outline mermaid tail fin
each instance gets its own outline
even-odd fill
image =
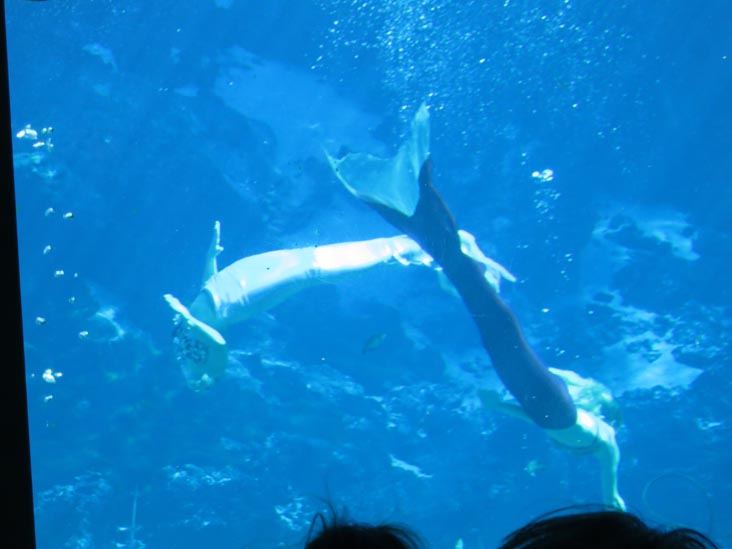
[[[440,264],[448,251],[460,253],[460,244],[454,219],[431,183],[431,163],[429,157],[429,113],[426,105],[422,103],[411,124],[411,133],[393,158],[385,159],[362,153],[350,153],[340,159],[327,157],[336,176],[352,194],[372,207],[387,221],[413,238]]]
[[[352,194],[372,207],[388,222],[418,242],[423,249],[441,266],[448,255],[462,253],[476,262],[490,285],[498,293],[501,279],[515,282],[515,277],[505,268],[485,255],[478,246],[472,234],[458,229],[454,219],[439,193],[433,186],[431,176],[432,168],[429,156],[429,111],[423,103],[418,110],[411,124],[411,133],[393,158],[385,159],[362,153],[351,153],[340,159],[328,158],[336,176]],[[447,290],[451,286],[443,275],[440,282]]]
[[[429,110],[423,103],[418,110],[411,124],[411,132],[409,138],[402,144],[394,157],[386,159],[363,153],[351,153],[338,160],[328,155],[328,160],[336,176],[353,195],[366,202],[385,206],[410,218],[415,213],[420,196],[419,182],[420,172],[429,155]]]

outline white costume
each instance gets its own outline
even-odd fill
[[[361,241],[339,243],[321,246],[273,251],[242,258],[218,272],[215,258],[222,249],[219,244],[220,224],[216,222],[213,241],[207,258],[203,288],[188,309],[170,293],[164,298],[176,313],[174,338],[177,348],[177,355],[189,386],[195,390],[206,388],[225,372],[228,353],[227,343],[221,332],[233,324],[244,321],[279,304],[304,288],[331,281],[341,276],[384,264],[417,265],[429,266],[440,272],[439,268],[414,240],[404,235]],[[460,231],[465,252],[483,265],[486,278],[497,290],[501,278],[516,280],[507,270],[483,254],[470,233]]]

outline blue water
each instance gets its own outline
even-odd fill
[[[437,547],[491,548],[512,529],[548,509],[600,500],[595,460],[562,452],[533,425],[481,410],[475,389],[496,383],[467,312],[426,269],[384,268],[308,290],[226,334],[234,354],[226,377],[207,393],[192,393],[175,364],[166,291],[189,302],[197,293],[214,219],[222,222],[223,264],[267,250],[392,235],[394,230],[348,194],[331,173],[322,152],[366,151],[387,156],[397,149],[420,102],[430,104],[435,181],[462,227],[474,233],[483,249],[518,276],[517,284],[504,283],[501,293],[517,314],[528,338],[547,364],[599,379],[612,389],[621,408],[619,488],[630,509],[650,520],[699,528],[731,546],[732,306],[730,290],[732,134],[732,10],[724,0],[627,2],[408,0],[269,0],[30,2],[6,2],[13,132],[30,124],[38,139],[14,139],[15,168],[36,524],[39,547],[269,547],[302,545],[312,516],[329,499],[361,521],[406,521]]]

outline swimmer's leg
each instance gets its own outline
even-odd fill
[[[222,252],[224,248],[220,244],[220,223],[217,219],[214,224],[213,237],[206,256],[206,260],[204,265],[203,282],[204,286],[208,280],[218,272],[217,259],[218,254]]]

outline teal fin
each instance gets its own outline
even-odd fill
[[[351,153],[338,160],[328,155],[328,160],[336,176],[353,195],[364,201],[381,204],[410,217],[414,214],[419,200],[419,179],[420,169],[429,156],[429,110],[423,103],[418,110],[411,124],[411,132],[409,138],[400,147],[394,158],[385,159],[364,153]]]

